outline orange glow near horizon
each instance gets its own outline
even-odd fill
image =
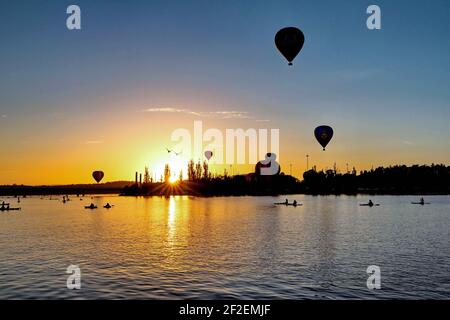
[[[386,140],[381,143],[374,138],[368,142],[345,127],[336,128],[336,134],[325,151],[318,145],[309,129],[289,120],[257,123],[252,119],[196,119],[193,115],[140,112],[110,115],[99,124],[93,120],[79,121],[63,130],[64,123],[56,123],[57,129],[50,126],[47,131],[45,124],[30,123],[30,130],[37,130],[38,134],[26,136],[14,136],[14,132],[5,131],[6,137],[3,149],[9,151],[0,153],[0,184],[11,184],[48,185],[63,184],[94,183],[90,173],[95,170],[102,170],[106,173],[102,183],[122,180],[133,181],[135,171],[142,172],[147,165],[153,179],[159,181],[164,172],[165,163],[169,164],[171,171],[170,181],[177,181],[182,171],[183,179],[187,179],[187,164],[189,160],[186,154],[176,155],[167,152],[166,148],[172,148],[176,143],[170,140],[171,132],[178,128],[192,129],[194,120],[202,120],[205,128],[217,128],[224,132],[226,128],[280,128],[280,162],[283,172],[301,179],[306,167],[306,154],[309,154],[309,168],[329,169],[336,165],[341,172],[345,172],[348,164],[349,170],[356,166],[357,171],[373,167],[400,164],[410,165],[415,164],[448,163],[448,149],[432,153],[425,144],[412,145],[394,140]],[[217,165],[212,163],[209,170],[214,174],[223,175],[225,168],[229,174],[245,174],[253,171],[255,165]],[[55,139],[55,132],[59,132],[59,136]]]

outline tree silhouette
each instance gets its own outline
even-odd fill
[[[198,162],[195,166],[195,179],[193,180],[198,181],[201,179],[202,175],[202,166],[199,160]]]
[[[187,173],[188,175],[188,181],[194,181],[195,179],[195,172],[194,161],[192,160],[191,159],[188,163]]]
[[[205,160],[203,163],[203,179],[205,180],[209,180],[210,178],[209,166],[207,162]]]
[[[168,164],[166,164],[164,170],[164,181],[167,185],[170,181],[171,173],[170,168]]]
[[[148,184],[152,181],[151,180],[148,167],[146,166],[144,170],[144,178],[143,182],[144,184]]]

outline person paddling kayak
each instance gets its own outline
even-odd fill
[[[419,202],[410,202],[413,204],[419,205],[423,205],[430,204],[430,202],[425,202],[423,197],[421,197]]]
[[[368,203],[364,203],[359,205],[362,206],[369,206],[367,207],[379,206],[379,204],[374,204],[371,199],[370,201],[369,199]]]

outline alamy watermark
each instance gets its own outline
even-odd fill
[[[72,4],[67,7],[66,12],[69,15],[66,20],[66,26],[68,30],[81,30],[81,9],[79,5]],[[366,12],[369,16],[366,21],[366,25],[369,30],[381,30],[381,10],[379,6],[374,4],[367,6]]]
[[[80,30],[81,28],[81,10],[79,6],[77,5],[71,5],[67,7],[66,12],[69,15],[66,20],[66,25],[67,29],[72,30]]]
[[[211,159],[211,163],[216,164],[257,164],[262,158],[266,163],[281,159],[279,158],[279,143],[280,129],[258,129],[250,128],[245,130],[241,128],[233,129],[226,129],[224,134],[220,129],[214,128],[209,128],[204,130],[202,121],[194,121],[192,135],[190,130],[183,128],[175,129],[171,134],[171,140],[178,143],[172,149],[181,152],[190,159],[202,159],[205,151],[211,151],[214,155]]]
[[[66,284],[67,288],[71,290],[77,289],[77,290],[81,289],[81,269],[76,265],[71,265],[67,267],[66,273],[70,274],[67,279]]]
[[[370,275],[367,280],[366,284],[368,289],[372,290],[377,289],[381,289],[381,271],[380,267],[375,265],[370,265],[372,266],[368,266],[366,272]]]
[[[366,25],[369,30],[380,30],[381,28],[381,10],[379,6],[377,5],[371,5],[367,7],[366,13],[371,15],[367,18],[366,23]]]

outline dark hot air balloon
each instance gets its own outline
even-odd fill
[[[209,160],[211,160],[209,159],[213,156],[213,152],[211,151],[205,151],[204,154],[208,161]]]
[[[102,180],[104,176],[104,172],[102,171],[95,171],[92,174],[92,176],[95,180],[98,184],[101,180]]]
[[[332,138],[333,136],[333,130],[330,126],[322,125],[323,126],[319,126],[314,130],[314,134],[317,140],[323,148],[324,152],[326,146]]]
[[[302,48],[305,40],[303,32],[299,29],[294,27],[287,27],[278,31],[275,36],[275,44],[277,48],[281,53],[288,61],[291,66],[292,62],[298,54]]]

